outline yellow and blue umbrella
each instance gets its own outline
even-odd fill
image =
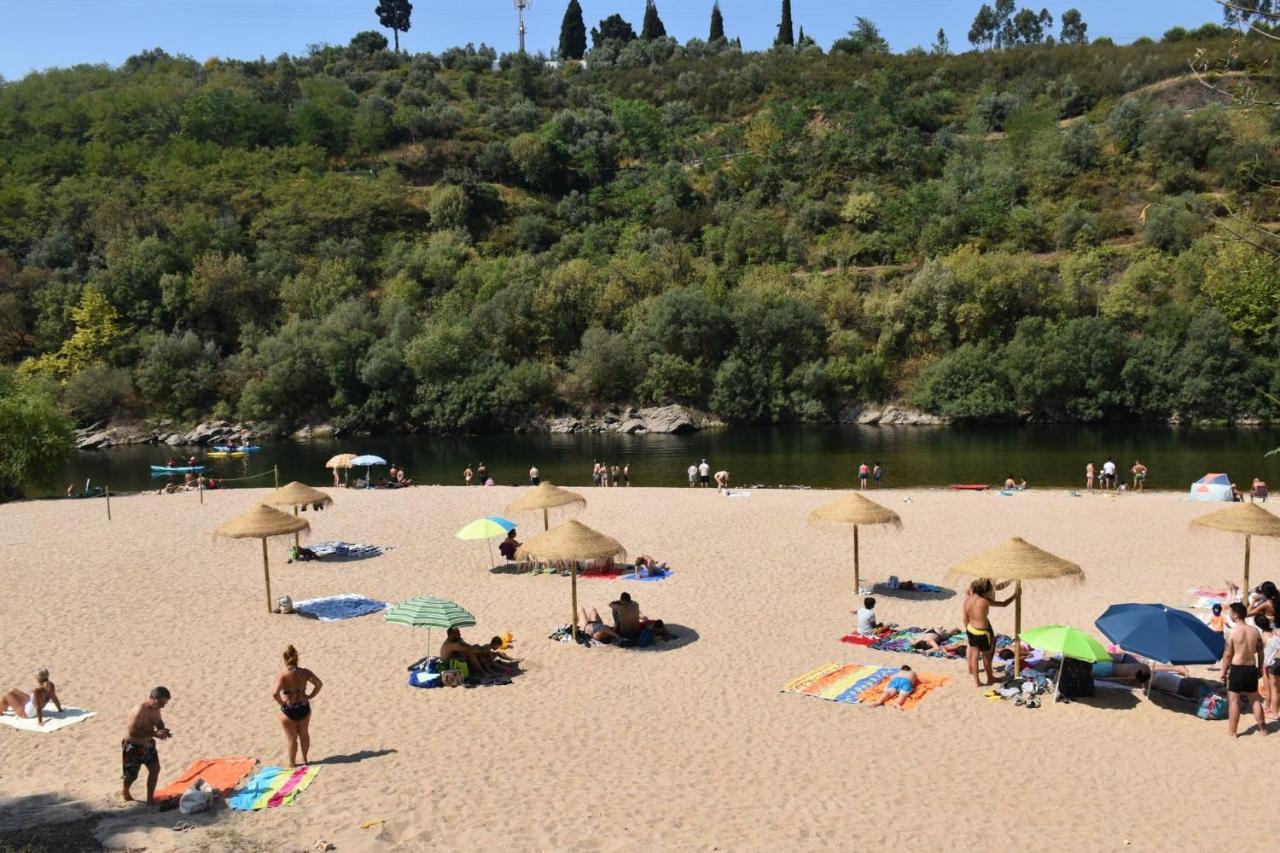
[[[497,537],[505,537],[509,531],[515,529],[516,523],[499,516],[487,516],[473,521],[466,525],[455,534],[456,538],[466,541],[486,540],[488,544],[491,567],[493,563],[491,539]]]

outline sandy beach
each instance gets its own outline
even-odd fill
[[[1280,739],[1227,738],[1226,723],[1198,720],[1190,703],[1116,690],[1087,701],[1032,710],[983,698],[959,662],[888,654],[838,642],[853,625],[851,531],[807,526],[808,512],[837,496],[829,491],[757,491],[744,499],[685,489],[581,489],[588,507],[551,516],[573,517],[675,567],[673,578],[649,584],[585,578],[579,587],[582,603],[602,609],[624,589],[681,636],[676,642],[637,652],[548,642],[547,635],[570,617],[567,578],[491,574],[484,543],[457,541],[452,533],[473,518],[499,512],[520,490],[509,488],[417,488],[391,492],[335,490],[332,508],[312,515],[310,541],[343,540],[397,547],[387,554],[358,562],[286,565],[287,539],[271,540],[273,591],[296,599],[352,592],[391,602],[423,594],[453,599],[476,615],[471,641],[511,630],[527,671],[508,686],[418,691],[405,684],[407,666],[428,652],[426,632],[385,623],[380,614],[330,623],[265,613],[260,544],[214,539],[213,528],[252,506],[266,491],[230,491],[113,499],[110,523],[102,501],[47,501],[0,505],[4,595],[0,602],[0,689],[32,687],[36,668],[48,667],[65,703],[96,711],[95,719],[46,735],[0,727],[0,835],[41,824],[90,819],[109,848],[311,850],[321,838],[344,850],[455,848],[488,850],[779,849],[1158,849],[1222,843],[1224,823],[1249,823],[1274,811],[1274,792],[1262,780],[1280,752]],[[868,494],[901,514],[903,530],[863,530],[863,583],[896,576],[957,587],[943,578],[950,566],[1016,535],[1083,566],[1087,583],[1030,582],[1025,591],[1024,628],[1056,622],[1087,629],[1109,604],[1130,601],[1190,604],[1189,588],[1240,578],[1243,544],[1236,536],[1188,529],[1191,519],[1221,506],[1190,503],[1179,493],[1082,497],[1035,491],[1015,495],[885,490]],[[326,683],[314,706],[312,759],[322,772],[292,807],[245,814],[222,810],[189,818],[196,828],[175,833],[180,814],[119,804],[119,748],[126,712],[159,683],[174,693],[165,718],[175,736],[160,746],[163,785],[196,758],[247,754],[265,765],[284,762],[284,744],[270,690],[288,642]],[[828,661],[912,666],[952,679],[909,713],[853,706],[779,692],[786,682]],[[914,625],[957,624],[962,600],[916,601],[881,596],[880,619]],[[1280,543],[1253,542],[1253,579],[1276,578]],[[997,631],[1013,631],[1011,608],[992,612]],[[542,527],[533,514],[518,518],[522,540]]]

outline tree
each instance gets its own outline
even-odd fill
[[[665,26],[661,20],[654,0],[646,0],[646,4],[642,26],[641,39],[645,41],[653,41],[666,36]]]
[[[774,46],[794,46],[794,33],[792,21],[790,0],[782,0],[781,19],[778,28],[777,34],[774,41]]]
[[[1016,5],[1015,0],[996,0],[994,9],[995,23],[995,48],[1007,48],[1016,44],[1016,32],[1014,20],[1016,12]]]
[[[968,40],[975,48],[990,47],[995,43],[996,35],[999,26],[995,11],[987,4],[983,4],[976,15],[968,34]]]
[[[1086,34],[1087,30],[1087,24],[1083,19],[1079,10],[1072,8],[1063,13],[1061,19],[1062,24],[1059,41],[1064,44],[1087,44],[1088,38]]]
[[[591,33],[593,50],[600,48],[609,42],[627,43],[636,40],[636,35],[632,26],[620,14],[616,13],[600,21],[597,29],[593,27]]]
[[[119,314],[99,289],[89,285],[82,292],[79,305],[71,313],[75,328],[74,333],[64,341],[57,352],[45,354],[32,361],[24,363],[24,369],[34,373],[42,373],[64,381],[84,369],[103,360],[107,354],[126,333],[119,325]]]
[[[931,48],[930,52],[936,56],[946,56],[950,54],[949,42],[946,33],[941,27],[937,33],[936,39]]]
[[[586,30],[581,6],[578,0],[569,0],[561,25],[559,44],[559,54],[562,59],[582,60],[586,50]]]
[[[382,26],[393,30],[395,51],[399,53],[399,44],[398,37],[400,32],[408,32],[410,28],[410,18],[413,7],[409,0],[380,0],[375,10]]]
[[[851,55],[886,54],[890,52],[888,42],[884,39],[875,23],[865,17],[859,16],[855,20],[855,25],[848,33],[846,37],[837,40],[832,44],[831,53],[845,53]]]
[[[717,1],[713,3],[711,14],[708,42],[712,42],[725,38],[723,17]]]
[[[71,448],[71,422],[57,407],[50,387],[36,380],[0,365],[0,434],[6,437],[0,444],[0,501],[21,495],[21,487],[26,484],[37,483],[53,475]]]

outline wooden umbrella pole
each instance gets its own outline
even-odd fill
[[[104,487],[106,502],[107,517],[110,522],[111,519],[110,492],[109,485]],[[1247,581],[1247,571],[1246,573],[1246,583]]]
[[[859,553],[859,538],[858,525],[853,525],[854,543],[854,588],[855,598],[861,593],[860,578]]]
[[[265,537],[262,540],[264,571],[264,577],[266,592],[267,609],[269,614],[272,612],[271,599],[271,594],[269,570],[268,553],[267,541]]]
[[[299,531],[295,531],[295,551],[299,546]],[[299,509],[296,504],[293,508],[294,513],[295,517],[299,515]]]
[[[571,628],[573,640],[577,642],[578,638],[577,623],[578,602],[577,599],[577,560],[573,560],[571,570],[571,603],[572,607]]]
[[[543,509],[544,519],[544,531],[549,530],[549,522],[548,509],[544,507]]]
[[[1244,580],[1244,584],[1242,588],[1242,599],[1247,605],[1250,586],[1250,563],[1251,541],[1251,535],[1246,534],[1245,541]]]
[[[1021,611],[1022,595],[1021,580],[1017,580],[1015,590],[1015,632],[1014,636],[1015,668],[1015,677],[1020,677],[1021,671],[1021,643],[1020,639],[1021,627]]]

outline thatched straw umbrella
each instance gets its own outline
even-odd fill
[[[337,469],[344,469],[349,471],[351,467],[351,461],[357,458],[357,454],[349,453],[341,453],[330,458],[325,464],[326,469],[333,469],[336,477]],[[335,486],[338,485],[335,478]]]
[[[854,591],[856,596],[861,590],[860,580],[858,527],[862,525],[877,525],[886,524],[901,529],[901,519],[896,513],[854,492],[838,499],[812,512],[809,518],[809,524],[845,524],[853,526],[854,562]]]
[[[1270,537],[1280,536],[1280,518],[1254,503],[1232,505],[1232,506],[1198,517],[1191,522],[1191,526],[1241,534],[1245,535],[1244,572],[1242,590],[1246,598],[1250,588],[1250,565],[1251,537],[1255,535]]]
[[[285,486],[277,489],[260,502],[264,505],[278,507],[291,507],[295,516],[299,514],[299,507],[311,505],[319,505],[326,506],[333,503],[333,499],[326,493],[303,484],[297,481],[293,481]],[[295,546],[298,545],[298,535],[295,531]]]
[[[1022,581],[1034,579],[1068,579],[1078,583],[1085,579],[1081,567],[1015,537],[997,547],[956,565],[948,573],[948,577],[963,575],[978,578],[998,578],[1015,581],[1015,675],[1020,675],[1021,659],[1020,643],[1017,639],[1021,632]]]
[[[566,490],[544,481],[537,486],[525,492],[505,508],[505,512],[509,514],[541,509],[543,513],[544,531],[549,530],[548,509],[574,504],[586,505],[586,500],[582,495]]]
[[[264,576],[268,613],[272,612],[272,605],[267,547],[266,538],[273,536],[283,535],[309,529],[309,522],[298,517],[289,515],[274,508],[259,504],[249,511],[222,525],[215,530],[215,535],[233,539],[252,538],[260,538],[262,542]]]
[[[567,561],[571,562],[571,602],[573,615],[570,622],[575,642],[577,638],[577,564],[579,560],[587,561],[626,555],[626,551],[618,541],[574,520],[568,520],[560,524],[554,529],[531,538],[516,552],[519,558],[531,558],[546,562]]]

